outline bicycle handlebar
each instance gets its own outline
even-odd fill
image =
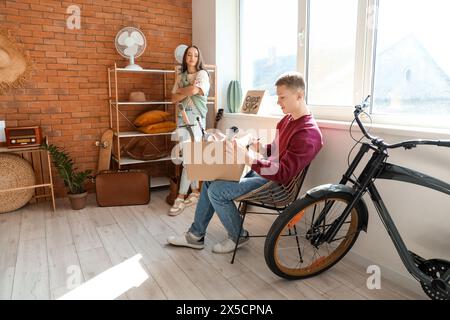
[[[403,147],[406,149],[411,149],[419,145],[433,145],[441,147],[450,147],[450,140],[427,140],[423,139],[413,140],[404,141],[399,143],[393,144],[388,144],[383,141],[384,140],[374,136],[367,132],[367,131],[359,117],[359,116],[369,105],[370,94],[368,95],[361,105],[355,106],[354,116],[357,123],[364,136],[370,140],[375,146],[383,148],[392,149]]]

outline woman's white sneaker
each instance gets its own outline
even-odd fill
[[[188,247],[196,249],[202,249],[205,247],[204,242],[204,237],[200,237],[196,236],[190,232],[185,232],[183,235],[179,236],[171,236],[167,238],[167,242],[172,245],[177,246]]]
[[[170,209],[168,213],[168,215],[173,216],[179,215],[185,208],[186,206],[183,199],[177,197],[174,202],[173,206]]]
[[[199,200],[199,193],[195,192],[197,193],[191,193],[184,201],[184,203],[186,207],[197,204]]]

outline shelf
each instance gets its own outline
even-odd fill
[[[26,147],[13,147],[15,148],[0,147],[0,153],[5,152],[30,152],[42,150],[46,150],[45,149],[39,146],[34,146],[30,147],[24,146]]]
[[[117,72],[121,72],[138,73],[168,73],[168,74],[176,72],[174,70],[170,70],[154,69],[147,69],[137,70],[133,70],[122,68],[115,68],[117,69],[112,68],[108,70],[110,71],[108,72],[114,72],[115,69]]]
[[[110,100],[110,103],[114,105],[152,105],[168,105],[173,104],[172,102],[162,101],[161,102],[155,101],[136,102],[120,102],[116,103],[116,102]]]
[[[150,188],[160,187],[165,186],[169,186],[170,184],[170,179],[167,177],[150,177]]]
[[[148,134],[137,131],[127,131],[125,132],[121,132],[118,134],[119,133],[115,132],[114,133],[115,136],[119,136],[121,138],[140,137],[151,136],[170,135],[174,134],[175,132],[176,131],[163,133]]]
[[[119,165],[129,165],[134,164],[149,163],[156,162],[171,161],[172,159],[170,156],[154,160],[139,160],[135,159],[125,156],[121,156],[121,159]],[[113,154],[112,159],[113,157],[114,161],[118,162],[118,159]]]

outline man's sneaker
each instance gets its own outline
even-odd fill
[[[185,206],[187,207],[198,203],[199,197],[199,193],[195,192],[196,193],[191,193],[184,201]]]
[[[179,246],[188,247],[196,249],[202,249],[205,247],[204,242],[204,237],[198,237],[194,235],[190,232],[185,232],[183,235],[179,236],[172,236],[168,237],[167,242],[170,244],[175,246]]]
[[[224,241],[213,246],[212,252],[217,253],[223,254],[233,252],[235,248],[236,244],[232,239],[229,238]],[[248,232],[247,233],[245,237],[241,237],[239,240],[238,248],[239,248],[244,245],[247,244],[250,239]]]
[[[183,199],[177,197],[174,202],[173,206],[169,209],[168,215],[173,216],[179,215],[185,208],[186,206]]]

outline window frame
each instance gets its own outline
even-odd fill
[[[301,15],[305,15],[305,11],[303,10],[301,5],[304,5],[303,0],[299,0],[298,7],[298,17],[297,40],[297,71],[305,67],[305,51],[300,52],[299,47],[300,49],[300,35],[299,31],[302,26],[300,19]],[[243,4],[243,0],[238,0],[239,2],[238,8],[239,22],[238,34],[239,42],[239,51],[237,55],[238,57],[238,66],[239,70],[238,75],[238,79],[242,85],[242,70],[244,70],[242,63],[242,47],[243,49],[242,40],[242,35],[241,37],[242,29],[243,10],[242,8]],[[282,114],[271,113],[269,114],[259,115],[261,116],[266,117],[282,117]],[[276,100],[277,96],[268,96],[267,92],[264,99],[268,99],[265,97],[272,97]],[[243,92],[243,99],[245,96],[245,92]],[[305,34],[305,38],[309,35]]]
[[[357,104],[364,99],[367,95],[372,94],[372,80],[374,40],[376,25],[376,9],[378,6],[378,0],[358,0],[355,51],[354,85],[353,104],[345,106],[333,105],[308,104],[314,112],[316,116],[323,119],[347,121],[352,120],[353,116],[353,106]],[[299,0],[299,7],[303,8],[304,13],[302,19],[298,21],[301,23],[301,28],[307,35],[303,48],[304,63],[303,68],[299,68],[298,71],[305,75],[307,84],[309,83],[308,74],[309,36],[310,6],[310,0]],[[308,91],[306,91],[306,98],[308,103]],[[370,19],[370,15],[373,15],[374,19]]]
[[[377,29],[378,17],[379,0],[358,0],[355,53],[354,91],[353,98],[353,105],[344,106],[330,105],[316,105],[308,104],[317,119],[339,121],[353,121],[353,107],[359,103],[368,95],[373,96],[376,58]],[[450,116],[441,117],[421,115],[399,114],[372,114],[373,106],[371,102],[369,113],[373,123],[401,126],[409,126],[442,129],[450,129]],[[308,87],[309,40],[310,0],[299,0],[298,6],[297,71],[305,75],[306,84]],[[238,55],[240,71],[244,70],[241,65],[242,45],[240,42]],[[242,16],[242,0],[239,0],[239,5],[240,11],[239,16],[241,22]],[[306,100],[308,103],[308,90],[306,87]],[[239,27],[239,36],[243,30]]]

